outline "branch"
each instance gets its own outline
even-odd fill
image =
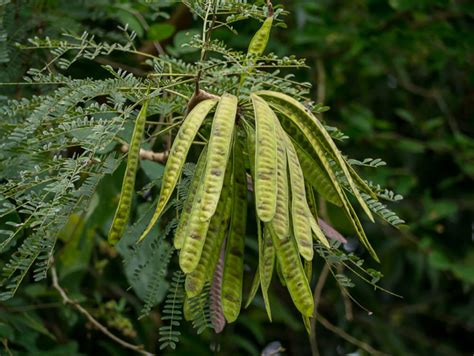
[[[313,294],[314,296],[314,311],[313,316],[310,320],[310,331],[311,329],[310,338],[310,342],[312,354],[314,356],[318,356],[319,352],[317,347],[316,326],[316,319],[317,311],[323,288],[326,282],[329,271],[329,267],[328,263],[325,263],[320,275]]]
[[[342,338],[348,342],[358,347],[363,350],[372,355],[381,356],[389,355],[387,354],[375,349],[370,345],[362,341],[357,339],[350,335],[342,329],[336,326],[331,323],[320,314],[318,312],[317,316],[318,320],[324,327]]]
[[[168,151],[160,152],[155,152],[150,150],[140,149],[139,153],[140,159],[153,161],[161,163],[166,163],[169,153]],[[123,153],[127,153],[129,149],[129,145],[128,144],[124,144],[121,146],[121,150]]]
[[[85,309],[81,305],[75,301],[69,298],[65,291],[59,284],[56,269],[53,263],[51,269],[52,285],[59,293],[62,299],[64,304],[68,304],[73,306],[76,309],[94,326],[100,331],[108,337],[123,347],[134,351],[142,355],[152,356],[155,354],[143,350],[143,345],[134,345],[127,342],[121,339],[113,334],[103,325],[98,321]]]

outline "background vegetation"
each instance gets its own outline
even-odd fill
[[[332,108],[324,115],[329,125],[336,126],[351,138],[343,143],[343,151],[354,157],[381,157],[389,165],[378,169],[364,168],[364,176],[405,196],[403,200],[390,206],[409,223],[403,230],[364,221],[368,235],[382,262],[379,266],[367,260],[368,265],[382,272],[381,286],[404,298],[373,290],[367,283],[357,282],[350,292],[364,309],[347,297],[320,264],[315,270],[322,292],[318,307],[321,317],[317,327],[317,345],[321,355],[384,353],[398,355],[470,355],[474,349],[474,237],[473,233],[474,123],[472,112],[474,97],[474,5],[468,1],[422,0],[380,0],[334,1],[295,0],[274,2],[290,12],[283,19],[287,26],[274,28],[268,50],[282,56],[306,57],[308,68],[283,72],[295,74],[294,80],[313,83],[310,98]],[[137,33],[136,42],[141,51],[161,55],[169,54],[190,62],[200,58],[196,49],[181,46],[191,33],[199,33],[202,24],[189,13],[184,5],[170,1],[56,0],[0,1],[7,38],[0,32],[0,82],[19,83],[30,67],[41,67],[51,59],[49,53],[41,50],[18,49],[14,43],[28,44],[27,39],[35,36],[57,38],[65,31],[80,33],[86,30],[100,39],[112,42],[123,38],[117,27],[127,25]],[[147,297],[145,287],[159,266],[149,266],[129,290],[133,267],[148,256],[131,256],[125,247],[110,248],[104,239],[114,210],[123,172],[119,170],[99,184],[96,205],[84,216],[71,220],[61,234],[55,258],[61,286],[114,333],[134,344],[143,344],[147,350],[157,350],[161,308],[156,306],[147,317],[137,319]],[[19,355],[129,354],[123,348],[96,330],[86,318],[69,305],[65,305],[49,279],[39,282],[25,281],[14,299],[0,303],[0,353]],[[183,325],[181,342],[174,354],[211,354],[214,349],[233,354],[258,354],[273,341],[279,341],[289,354],[300,355],[312,353],[303,325],[285,295],[274,289],[271,296],[274,307],[274,323],[268,323],[261,298],[243,312],[239,320],[216,337],[207,331],[197,336],[190,325]],[[110,56],[99,56],[93,61],[79,60],[64,73],[76,78],[104,78],[109,74],[100,66],[105,64],[124,69],[140,76],[146,73],[142,56],[114,53]],[[245,50],[259,23],[251,20],[236,24],[237,35],[222,27],[213,34],[235,49]],[[52,89],[49,85],[30,86],[13,84],[0,86],[2,100],[47,93]],[[330,220],[349,240],[346,249],[368,258],[338,214],[327,207]],[[147,162],[143,166],[143,182],[161,174],[162,165]],[[160,285],[153,297],[152,305],[163,299],[169,285]],[[144,199],[137,207],[137,217],[145,214],[148,206]],[[126,269],[121,261],[133,258]],[[8,258],[3,254],[0,263],[5,264]]]

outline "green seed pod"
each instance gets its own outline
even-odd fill
[[[276,259],[275,264],[276,269],[278,277],[282,286],[286,287],[287,285],[285,279],[284,280],[282,269],[280,263],[279,264],[278,259]]]
[[[305,127],[308,133],[316,138],[322,148],[331,155],[332,158],[338,163],[346,178],[352,190],[354,195],[365,212],[372,222],[374,221],[372,213],[361,196],[348,170],[346,162],[327,131],[319,120],[303,105],[292,97],[282,93],[270,91],[262,91],[257,93],[259,95],[270,101],[278,104],[278,111],[281,106],[285,109],[282,113],[286,115],[300,127]]]
[[[188,296],[193,297],[199,294],[202,290],[206,281],[211,280],[217,263],[221,246],[228,228],[230,213],[229,203],[230,199],[231,188],[230,184],[231,180],[231,160],[229,160],[229,166],[226,171],[226,175],[224,184],[220,199],[215,213],[210,222],[207,234],[199,262],[193,272],[187,274],[185,282],[185,289]]]
[[[280,240],[272,230],[272,237],[276,252],[278,262],[281,269],[281,273],[295,305],[300,312],[305,316],[312,316],[314,308],[314,303],[312,293],[302,265],[293,236]]]
[[[251,287],[249,293],[247,301],[245,305],[245,308],[249,308],[248,307],[252,302],[255,297],[257,292],[260,285],[260,279],[259,266],[256,272],[255,272]]]
[[[308,199],[308,205],[311,217],[311,222],[310,220],[312,230],[317,239],[326,247],[329,249],[330,247],[329,243],[321,229],[317,221],[317,206],[313,191],[311,186],[307,182],[306,186],[306,190]]]
[[[162,213],[174,190],[182,171],[187,155],[197,133],[202,123],[210,111],[215,105],[218,100],[212,99],[207,99],[197,104],[186,117],[177,134],[170,151],[164,173],[163,178],[160,195],[155,212],[150,222],[138,241],[146,237]]]
[[[146,113],[147,112],[148,100],[146,100],[143,105],[137,117],[128,152],[127,165],[123,181],[119,202],[108,236],[108,242],[113,245],[119,241],[125,229],[130,213],[138,164],[140,158],[139,153],[147,116]]]
[[[237,318],[240,312],[242,297],[243,266],[247,213],[247,186],[246,175],[244,167],[242,150],[237,140],[234,145],[233,168],[233,202],[231,219],[229,232],[226,245],[222,290],[222,305],[225,318],[229,323],[234,322]]]
[[[273,229],[279,238],[283,239],[289,236],[290,227],[289,210],[288,174],[287,169],[287,156],[284,132],[279,128],[279,124],[277,123],[276,135],[277,139],[277,192],[275,216],[271,222]]]
[[[259,30],[255,34],[251,40],[248,50],[248,56],[253,57],[260,57],[264,52],[266,48],[269,39],[272,26],[273,22],[273,17],[271,16],[265,20]]]
[[[291,197],[292,201],[291,206],[291,212],[293,227],[293,232],[301,255],[307,260],[312,260],[314,253],[311,231],[310,214],[307,204],[304,179],[303,175],[294,146],[288,136],[284,134],[285,138],[288,161],[290,181],[291,185]]]
[[[312,157],[302,148],[298,145],[298,141],[294,138],[293,142],[297,152],[298,156],[306,181],[310,182],[312,187],[314,187],[319,194],[326,200],[338,206],[342,205],[339,197],[327,173],[318,161]]]
[[[263,99],[252,95],[252,99],[255,115],[256,130],[255,153],[255,167],[254,186],[257,214],[263,222],[268,222],[272,220],[275,214],[276,208],[277,186],[277,149],[275,125],[277,120],[276,116],[273,111]]]
[[[201,182],[206,163],[207,150],[207,146],[205,146],[201,153],[197,163],[195,169],[191,183],[188,190],[188,194],[182,210],[180,218],[179,223],[175,232],[174,239],[174,246],[177,250],[181,249],[184,242],[187,230],[188,221],[190,213],[191,212],[195,197]]]
[[[261,288],[266,310],[270,321],[272,320],[271,312],[268,294],[268,290],[271,282],[275,261],[275,251],[269,225],[264,227],[263,237],[259,230],[259,269]]]
[[[200,206],[201,211],[200,216],[200,221],[209,221],[214,214],[218,203],[222,188],[227,164],[229,157],[237,110],[237,97],[230,94],[223,94],[217,107],[212,126],[207,157],[207,164],[204,175],[202,200]]]
[[[271,106],[275,108],[282,113],[282,120],[287,119],[293,121],[294,124],[298,126],[300,133],[304,136],[304,140],[308,141],[315,153],[315,157],[318,157],[320,162],[324,169],[328,174],[335,190],[336,190],[341,204],[360,240],[373,258],[379,262],[379,258],[370,244],[366,236],[359,219],[341,186],[338,181],[324,150],[320,145],[319,142],[308,127],[300,124],[298,118],[295,118],[292,112],[281,105],[272,102]]]

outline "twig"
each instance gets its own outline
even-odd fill
[[[350,299],[345,288],[344,288],[338,283],[343,300],[344,303],[345,315],[346,320],[351,321],[353,320],[353,313],[352,304]],[[335,268],[337,268],[337,273],[339,274],[343,274],[344,269],[343,265],[339,265]]]
[[[150,150],[140,149],[139,153],[140,159],[153,161],[161,163],[166,163],[169,153],[168,151],[160,152],[155,152]],[[122,153],[127,153],[129,149],[129,145],[127,144],[122,144],[121,149]]]
[[[313,294],[314,296],[314,311],[313,316],[310,320],[311,331],[310,336],[310,342],[312,354],[314,356],[318,356],[319,354],[317,345],[316,328],[316,319],[317,311],[322,292],[324,286],[326,282],[329,271],[329,265],[326,263],[323,268],[320,275]]]
[[[62,299],[64,304],[69,304],[71,305],[87,318],[88,321],[100,331],[108,337],[117,343],[125,348],[132,350],[140,354],[150,356],[155,354],[143,350],[143,345],[134,345],[127,342],[121,339],[113,334],[103,325],[99,322],[85,309],[81,305],[75,301],[69,298],[64,289],[59,285],[58,278],[54,263],[51,268],[52,285],[59,293]]]
[[[315,316],[317,316],[318,320],[324,327],[342,338],[348,342],[358,347],[363,350],[372,355],[381,356],[389,355],[387,354],[375,349],[370,345],[362,341],[357,339],[346,332],[342,329],[336,326],[331,323],[319,313]]]

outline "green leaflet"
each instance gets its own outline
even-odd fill
[[[113,245],[113,244],[117,243],[123,234],[129,217],[138,165],[140,158],[140,148],[146,121],[146,115],[148,104],[148,98],[144,103],[137,117],[129,149],[125,174],[123,180],[119,202],[112,224],[109,231],[108,238],[109,243]]]
[[[348,181],[354,195],[365,212],[371,221],[374,221],[372,213],[361,196],[350,174],[345,160],[336,146],[329,134],[319,120],[300,103],[293,98],[285,94],[271,91],[261,91],[255,94],[257,94],[266,98],[272,102],[278,104],[276,108],[297,124],[300,128],[305,127],[308,134],[312,135],[323,149],[330,154],[330,155],[339,165]]]
[[[162,213],[173,192],[179,178],[189,150],[202,123],[211,109],[215,106],[217,100],[213,99],[207,99],[197,104],[186,117],[177,134],[170,151],[164,173],[163,178],[160,195],[155,212],[149,224],[139,239],[139,242],[146,237]]]
[[[268,290],[271,282],[275,261],[275,251],[269,225],[264,227],[263,237],[260,229],[258,236],[259,240],[259,266],[260,282],[264,301],[266,310],[270,321],[272,320],[270,305],[268,294]]]
[[[257,213],[260,219],[264,222],[268,222],[272,220],[276,210],[277,184],[277,154],[276,131],[275,127],[277,119],[273,111],[264,100],[256,96],[251,95],[255,116],[256,129],[255,154],[255,165],[254,188]]]
[[[192,209],[194,200],[200,184],[202,181],[202,177],[204,170],[206,162],[207,150],[207,144],[202,151],[197,162],[194,173],[193,178],[189,187],[189,192],[186,198],[181,214],[180,218],[179,223],[175,232],[174,239],[174,246],[177,250],[181,249],[184,242],[188,223],[189,216]]]
[[[281,269],[281,273],[295,305],[302,314],[306,316],[312,316],[314,308],[314,303],[312,293],[302,265],[293,236],[280,240],[272,230],[271,233],[279,265]]]
[[[247,186],[246,175],[243,160],[243,152],[237,140],[236,140],[233,151],[234,155],[233,160],[233,198],[232,215],[230,224],[230,228],[226,244],[224,268],[222,288],[222,305],[225,319],[230,323],[236,320],[240,312],[242,297],[243,266],[247,213]]]
[[[222,188],[227,164],[231,149],[231,145],[234,129],[235,121],[237,110],[237,97],[230,94],[223,94],[217,107],[212,126],[207,157],[207,163],[204,175],[202,199],[200,206],[201,211],[200,216],[200,221],[208,221],[214,214],[218,203]]]

